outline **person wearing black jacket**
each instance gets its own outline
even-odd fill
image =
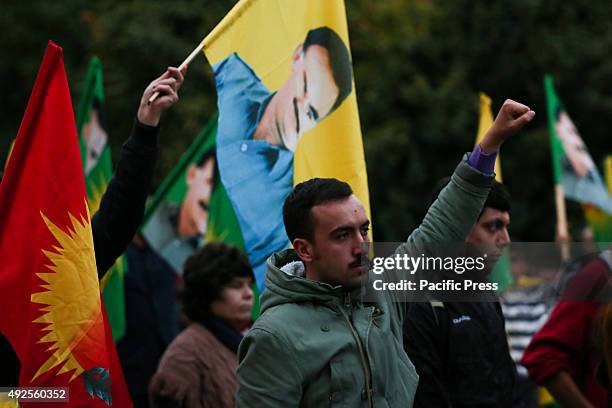
[[[101,201],[99,209],[93,217],[91,222],[98,273],[100,279],[126,249],[140,225],[144,212],[146,198],[148,194],[159,149],[158,135],[161,113],[178,101],[178,91],[183,81],[183,75],[177,68],[169,67],[164,74],[149,84],[143,93],[135,122],[130,136],[122,148],[120,158],[113,176]],[[160,97],[151,103],[147,101],[157,90],[161,92]]]
[[[98,275],[100,280],[116,260],[126,249],[140,225],[144,214],[145,202],[151,183],[159,149],[158,135],[160,117],[163,112],[178,101],[178,91],[183,81],[185,71],[170,66],[162,75],[150,83],[143,93],[133,128],[129,137],[122,147],[120,157],[113,176],[102,198],[99,209],[92,218],[91,222]],[[6,339],[0,333],[0,387],[18,386],[20,366],[16,354]],[[159,97],[151,103],[147,102],[154,92],[160,92]]]
[[[510,355],[501,306],[498,301],[468,302],[432,302],[406,303],[407,313],[403,330],[405,350],[420,376],[414,403],[414,408],[463,407],[512,407],[512,393],[515,381],[515,367]],[[500,183],[494,182],[480,217],[466,240],[467,244],[482,245],[492,244],[499,245],[508,244],[510,240],[507,229],[510,219],[510,203],[508,193]]]

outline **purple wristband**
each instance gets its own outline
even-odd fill
[[[484,153],[481,148],[480,144],[478,144],[471,154],[468,160],[469,165],[476,169],[485,174],[490,175],[494,174],[495,164],[496,159],[498,151],[488,154]]]

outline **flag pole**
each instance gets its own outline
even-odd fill
[[[256,0],[240,0],[221,21],[200,43],[181,64],[178,68],[180,70],[189,65],[198,53],[202,51],[211,44],[247,10],[249,6],[253,4]],[[156,100],[159,95],[159,90],[149,97],[148,104],[150,104]]]
[[[191,62],[199,52],[201,52],[204,47],[204,45],[205,41],[203,40],[189,55],[180,65],[177,69],[181,70]],[[160,94],[160,93],[161,92],[157,91],[156,92],[152,94],[150,98],[149,97],[148,102],[149,106],[153,101],[155,101]]]
[[[555,197],[557,221],[557,235],[556,237],[561,246],[561,256],[563,261],[567,261],[570,259],[569,246],[569,237],[565,201],[565,196],[563,184],[555,184]]]

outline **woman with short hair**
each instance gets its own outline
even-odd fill
[[[158,369],[151,381],[149,391],[151,406],[155,408],[179,407],[183,408],[234,407],[234,396],[237,390],[236,371],[238,364],[236,353],[243,334],[250,325],[253,300],[252,286],[254,279],[251,267],[245,255],[238,249],[222,243],[212,243],[205,246],[191,256],[184,264],[184,275],[183,310],[192,323],[171,343],[161,359]]]

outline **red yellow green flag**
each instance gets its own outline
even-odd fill
[[[132,406],[116,354],[112,336],[101,299],[82,167],[73,110],[60,47],[50,41],[17,136],[14,148],[0,187],[0,308],[3,312],[0,321],[0,330],[13,346],[21,362],[19,387],[65,387],[69,392],[69,402],[61,406],[82,407]],[[58,406],[50,403],[36,403],[37,407]]]

